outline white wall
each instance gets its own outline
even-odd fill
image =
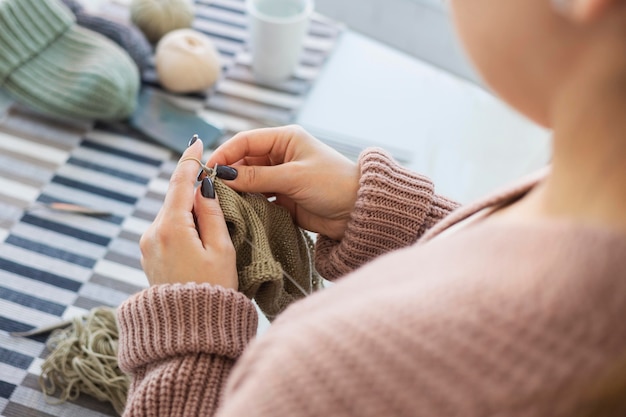
[[[321,13],[345,23],[354,30],[364,34],[469,80],[478,82],[478,78],[467,61],[456,38],[449,14],[442,0],[316,0],[316,9]]]

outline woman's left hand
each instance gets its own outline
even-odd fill
[[[190,282],[207,283],[237,290],[238,286],[235,251],[230,238],[224,217],[210,180],[205,178],[201,187],[194,191],[194,186],[200,166],[193,160],[184,160],[189,157],[201,160],[203,147],[201,141],[197,139],[184,153],[179,164],[172,175],[165,200],[154,222],[143,235],[140,242],[142,257],[141,263],[151,285]]]

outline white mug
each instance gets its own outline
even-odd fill
[[[298,63],[303,46],[303,42],[308,30],[309,20],[314,8],[313,0],[246,0],[249,19],[249,28],[250,44],[252,51],[252,68],[255,78],[263,82],[278,82],[288,79],[293,73]]]

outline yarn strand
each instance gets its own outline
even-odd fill
[[[308,296],[309,295],[303,287],[281,267],[283,276],[284,276],[301,292],[304,296]],[[251,248],[257,251],[259,250],[248,238],[244,237],[244,240],[249,244]]]

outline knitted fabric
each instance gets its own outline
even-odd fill
[[[318,271],[325,279],[334,280],[348,273],[373,259],[386,253],[415,243],[422,234],[459,206],[459,204],[435,193],[432,181],[397,164],[387,152],[378,148],[369,148],[359,157],[359,164],[361,172],[360,186],[356,203],[344,237],[340,243],[325,236],[319,236],[316,243],[317,260],[315,265]],[[406,213],[416,213],[412,217]]]
[[[92,31],[102,34],[114,42],[126,51],[133,60],[139,69],[142,74],[150,65],[153,54],[151,46],[141,31],[135,26],[130,23],[126,23],[86,12],[80,3],[75,0],[61,0],[72,12],[75,15],[77,24]]]
[[[184,376],[184,381],[176,381],[177,390],[171,385],[176,378],[167,380],[154,379],[154,396],[146,407],[138,402],[127,402],[124,416],[209,416],[208,410],[216,410],[225,382],[223,376],[229,374],[237,359],[257,332],[258,318],[254,304],[241,293],[208,284],[173,284],[153,286],[131,297],[125,308],[118,309],[118,325],[120,330],[136,326],[133,336],[120,332],[118,357],[120,368],[127,373],[130,369],[129,364],[133,365],[132,374],[146,376],[153,370],[153,363],[162,363],[156,366],[167,375]],[[173,314],[164,317],[165,310],[150,307],[162,300],[167,305],[177,305],[177,311],[168,310]],[[151,394],[135,383],[131,383],[129,396]],[[191,401],[186,398],[184,391],[191,387],[199,394]],[[144,340],[158,341],[150,344],[134,343],[134,337]],[[137,306],[146,306],[145,314],[137,316]],[[172,352],[177,352],[179,361],[168,361]],[[165,406],[152,413],[157,401]]]
[[[272,320],[290,304],[320,288],[321,282],[313,266],[313,243],[306,233],[295,225],[288,211],[278,205],[270,203],[262,194],[237,193],[214,176],[213,170],[208,169],[208,173],[214,180],[216,193],[227,223],[232,241],[237,255],[237,268],[239,280],[239,291],[255,301],[268,319]]]
[[[108,39],[76,25],[74,17],[66,7],[54,0],[2,0],[0,4],[0,88],[4,89],[16,100],[49,115],[67,118],[99,119],[108,120],[122,119],[130,115],[134,109],[139,85],[139,75],[136,67],[126,52]]]

